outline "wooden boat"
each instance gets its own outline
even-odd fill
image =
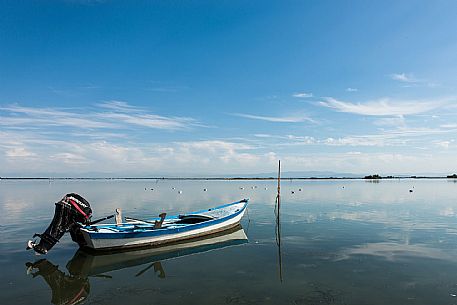
[[[94,276],[117,270],[143,265],[148,265],[182,257],[192,255],[213,251],[244,244],[248,242],[247,236],[240,224],[230,229],[214,234],[210,235],[174,243],[170,243],[159,247],[151,247],[122,251],[106,251],[93,253],[80,248],[66,266],[70,273],[81,277]]]
[[[245,212],[248,202],[248,198],[243,200],[223,205],[217,207],[176,216],[165,217],[143,220],[127,218],[127,222],[116,224],[90,225],[82,226],[72,234],[73,240],[77,242],[81,247],[96,250],[116,250],[136,247],[151,246],[160,246],[166,244],[208,235],[223,231],[234,227],[238,225]]]

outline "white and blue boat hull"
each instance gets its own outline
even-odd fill
[[[187,216],[206,217],[209,219],[197,223],[185,224],[181,223],[182,216],[174,216],[165,218],[162,228],[154,228],[151,222],[155,220],[146,221],[142,221],[120,224],[89,226],[83,227],[79,230],[84,241],[79,242],[82,247],[98,250],[111,250],[140,247],[153,246],[158,246],[166,244],[204,236],[217,233],[238,226],[245,212],[249,200],[245,199],[240,201],[210,209],[195,212],[184,215]]]

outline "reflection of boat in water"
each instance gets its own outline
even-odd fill
[[[156,262],[209,251],[247,243],[248,241],[244,231],[240,225],[230,230],[226,231],[203,238],[189,240],[185,242],[170,244],[164,246],[142,249],[131,251],[106,253],[92,252],[81,249],[77,251],[72,259],[67,265],[68,270],[73,274],[78,274],[88,276],[95,275],[111,271],[130,267],[143,264]]]
[[[102,274],[112,271],[147,264],[149,264],[135,275],[140,276],[153,266],[154,272],[158,272],[158,277],[165,278],[165,273],[160,262],[166,260],[177,258],[189,255],[197,254],[243,244],[248,242],[247,236],[240,225],[227,231],[222,232],[202,238],[190,240],[186,242],[176,243],[165,246],[139,249],[131,251],[107,253],[88,252],[82,249],[78,250],[70,261],[66,265],[69,274],[59,270],[58,266],[53,264],[46,259],[42,259],[32,263],[26,263],[28,273],[33,275],[33,277],[42,276],[52,291],[52,303],[58,305],[62,305],[66,304],[70,305],[77,304],[83,301],[88,297],[90,290],[89,276],[107,276]]]
[[[69,276],[64,271],[59,270],[58,266],[53,264],[44,258],[33,263],[26,263],[27,269],[27,273],[32,274],[33,277],[41,276],[46,282],[52,290],[52,296],[51,303],[57,305],[71,305],[80,303],[86,299],[90,291],[90,285],[88,277],[82,277],[70,274]]]

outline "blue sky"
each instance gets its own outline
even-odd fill
[[[67,176],[95,175],[124,176],[149,175],[220,175],[274,172],[280,158],[286,171],[330,171],[362,174],[431,173],[457,173],[457,1],[196,1],[69,1],[1,1],[0,6],[0,176],[62,175]]]

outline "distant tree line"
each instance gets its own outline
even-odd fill
[[[364,176],[364,179],[374,180],[377,179],[390,179],[397,178],[391,175],[383,177],[377,174],[374,174],[370,175]],[[455,179],[457,179],[457,174],[454,174],[446,176],[446,178]],[[409,178],[428,178],[426,177],[410,176]]]
[[[391,175],[383,177],[377,174],[373,174],[375,175],[369,175],[364,177],[364,179],[391,179],[395,178],[395,177]]]
[[[364,177],[364,179],[382,179],[382,177],[380,175],[376,174],[372,175],[369,175]]]

